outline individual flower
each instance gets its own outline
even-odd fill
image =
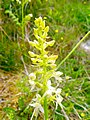
[[[38,55],[33,52],[30,51],[28,52],[31,57],[37,57]]]
[[[36,79],[36,75],[34,73],[30,73],[29,76],[30,81],[31,80],[35,80]]]
[[[51,82],[52,81],[48,80],[47,85],[47,90],[44,94],[44,98],[46,95],[49,101],[56,101],[56,109],[60,103],[61,103],[63,99],[61,95],[60,96],[61,92],[61,88],[56,88],[52,86],[51,87]]]
[[[69,76],[66,76],[65,79],[68,80],[72,77]]]
[[[31,80],[29,80],[30,87],[30,91],[35,91],[36,84],[35,81]]]
[[[32,16],[33,18],[33,15],[31,14],[27,14],[29,15],[25,15],[24,22],[26,25],[30,20]]]
[[[41,104],[39,103],[34,103],[29,105],[32,107],[34,107],[34,111],[33,112],[30,120],[33,120],[34,115],[36,117],[37,117],[39,113],[40,112],[44,114],[44,110]]]
[[[57,55],[52,55],[48,57],[48,63],[51,64],[49,63],[54,64],[56,60],[58,57]]]
[[[44,17],[45,21],[47,18],[48,17]]]
[[[65,38],[61,37],[61,41],[62,40]]]
[[[64,98],[60,95],[61,93],[61,89],[59,88],[57,88],[56,93],[56,110],[59,104],[61,104],[61,103],[63,99]]]
[[[84,117],[85,115],[85,113],[81,113],[81,117]]]
[[[47,89],[48,89],[45,94],[49,96],[53,96],[51,95],[55,92],[55,88],[52,86],[51,85],[51,81],[49,79],[47,82]]]
[[[66,93],[65,96],[68,97],[69,95],[69,93]]]
[[[41,104],[41,99],[43,98],[39,95],[41,94],[36,94],[36,98],[32,99],[32,103],[29,104],[29,106],[34,107],[34,111],[33,114],[34,112],[33,116],[36,116],[40,113],[38,112],[44,113],[44,110]]]
[[[44,113],[44,110],[41,104],[37,102],[29,105],[33,107],[34,107],[34,113],[36,117],[39,113],[39,112]]]
[[[57,79],[60,83],[62,80],[62,78],[60,77],[63,73],[59,71],[55,71],[57,72],[54,72],[52,77],[54,77],[56,81]]]
[[[58,29],[57,30],[56,28],[55,33],[58,33]]]

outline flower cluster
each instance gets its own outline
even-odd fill
[[[29,80],[30,88],[31,92],[36,92],[36,94],[35,98],[33,98],[30,104],[30,106],[34,107],[34,109],[33,116],[38,115],[36,114],[40,112],[44,113],[44,107],[43,109],[44,99],[46,96],[47,100],[49,106],[50,102],[55,102],[56,104],[56,109],[58,105],[59,104],[61,103],[63,99],[61,95],[61,88],[59,88],[60,82],[62,81],[61,74],[62,76],[62,72],[58,71],[56,71],[56,66],[55,62],[58,57],[57,55],[51,55],[47,54],[50,53],[45,49],[49,46],[53,46],[55,42],[55,40],[49,41],[47,41],[48,37],[49,26],[45,26],[45,20],[42,20],[42,17],[40,17],[35,20],[35,24],[36,28],[34,28],[34,35],[36,39],[37,40],[31,41],[29,42],[31,46],[32,46],[38,50],[38,52],[37,53],[30,51],[29,52],[30,57],[31,55],[31,60],[34,65],[37,66],[38,69],[34,72],[29,74]]]

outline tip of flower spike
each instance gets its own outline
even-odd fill
[[[42,19],[41,15],[40,17],[35,19],[35,21],[34,21],[36,26],[39,28],[44,29],[45,27],[45,20],[42,20]]]

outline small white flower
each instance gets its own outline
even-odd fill
[[[61,92],[61,88],[58,88],[56,91],[56,108],[57,110],[58,105],[62,102],[63,98],[60,94]]]
[[[39,103],[34,103],[32,104],[28,104],[31,106],[35,108],[36,113],[39,111],[43,113],[44,113],[44,110],[41,104]]]
[[[49,80],[48,79],[47,83],[48,89],[51,85],[51,81]]]
[[[30,80],[29,79],[30,89],[31,91],[35,90],[35,85],[36,85],[34,81]]]
[[[40,102],[41,96],[40,94],[36,94],[36,98],[32,99],[32,101],[37,102],[35,101]]]
[[[30,85],[35,85],[35,82],[31,80],[29,80]]]
[[[67,79],[65,80],[68,80],[72,77],[69,76],[64,77]]]
[[[56,76],[61,76],[63,73],[59,71],[55,72]]]
[[[53,73],[53,77],[60,82],[62,81],[62,78],[60,77],[63,73],[59,71]]]
[[[34,108],[33,116],[31,117],[36,116],[40,113],[38,112],[44,113],[44,110],[40,102],[42,98],[39,94],[36,94],[36,98],[32,99],[32,103],[31,103],[28,105],[34,107]]]
[[[62,81],[62,78],[57,76],[54,78],[60,82]]]
[[[60,95],[59,94],[56,98],[56,110],[59,104],[61,104],[61,103],[63,99],[64,98]]]
[[[36,79],[36,75],[34,73],[30,73],[29,76],[30,81],[31,80],[35,80]]]
[[[57,88],[56,93],[56,94],[60,94],[62,89],[61,88]]]
[[[49,80],[47,81],[48,91],[50,91],[54,92],[55,90],[55,88],[51,86],[51,81]]]
[[[58,95],[56,99],[58,104],[60,104],[61,103],[63,99],[61,95]]]
[[[50,97],[51,97],[53,92],[54,94],[56,90],[55,91],[55,87],[51,86],[51,81],[49,80],[48,79],[47,84],[48,89],[45,93],[44,96],[46,96],[46,95]]]

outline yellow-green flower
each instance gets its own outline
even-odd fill
[[[65,38],[61,37],[61,41],[62,40]]]
[[[45,21],[47,18],[48,17],[44,17]]]
[[[58,29],[56,29],[55,32],[58,33]]]
[[[69,96],[69,92],[68,94],[67,92],[65,96],[68,97]]]
[[[81,117],[84,117],[86,115],[83,113],[81,113]]]
[[[35,20],[35,25],[39,28],[44,29],[45,27],[45,22],[46,21],[42,20],[42,17],[39,17],[39,18]]]
[[[69,76],[64,77],[67,79],[65,80],[68,80],[72,77]]]

